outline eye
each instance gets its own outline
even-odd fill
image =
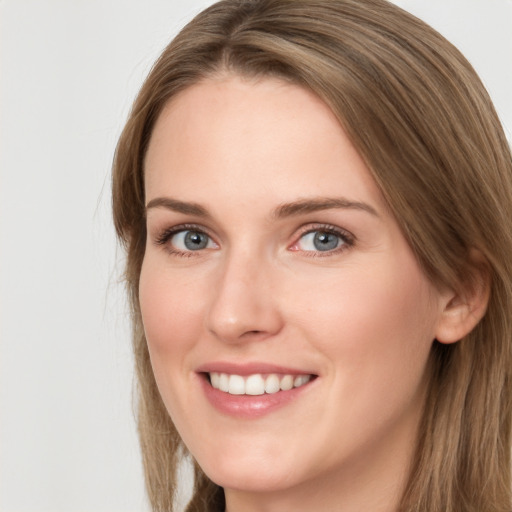
[[[169,239],[170,244],[179,251],[196,251],[214,247],[215,245],[208,235],[200,231],[188,230],[183,230],[172,235]]]
[[[353,245],[353,239],[349,234],[334,228],[324,228],[318,229],[311,229],[304,233],[293,245],[289,250],[318,253],[319,252],[323,253],[336,252],[343,250]]]
[[[301,250],[308,251],[330,251],[338,248],[343,242],[340,236],[335,234],[323,231],[312,231],[314,232],[307,233],[301,237],[298,244]]]
[[[171,254],[180,255],[191,255],[191,253],[200,251],[206,249],[213,249],[218,247],[209,235],[200,229],[194,227],[178,226],[163,232],[155,241],[157,245],[165,246]]]

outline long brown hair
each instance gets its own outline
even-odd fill
[[[329,105],[365,161],[426,275],[436,284],[457,289],[472,278],[470,251],[477,249],[488,265],[492,288],[487,313],[474,330],[460,342],[447,346],[434,341],[431,354],[429,386],[416,454],[400,508],[403,512],[510,511],[511,507],[512,231],[512,162],[510,150],[489,96],[468,61],[445,39],[424,23],[384,0],[222,0],[201,13],[170,43],[154,66],[136,100],[117,147],[113,172],[113,203],[115,228],[127,251],[126,280],[133,310],[133,337],[138,383],[138,422],[148,493],[154,511],[172,511],[175,498],[177,465],[186,452],[160,398],[151,369],[138,301],[138,284],[146,237],[144,206],[144,155],[156,120],[166,102],[184,88],[222,71],[251,77],[276,76],[310,89]],[[195,466],[195,490],[188,511],[223,510],[223,492]]]

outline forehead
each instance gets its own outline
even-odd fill
[[[327,105],[307,89],[277,79],[245,80],[236,76],[205,80],[186,89],[168,102],[155,124],[145,161],[145,175],[147,198],[164,193],[183,196],[185,200],[207,200],[213,193],[224,192],[232,199],[233,194],[256,200],[260,196],[279,195],[284,200],[311,195],[333,195],[372,196],[380,202],[380,194],[366,166],[346,135],[338,120]]]

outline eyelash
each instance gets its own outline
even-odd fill
[[[289,247],[296,246],[302,238],[309,234],[317,232],[335,235],[342,241],[341,246],[331,250],[324,251],[316,250],[306,251],[298,249],[288,249],[294,251],[301,252],[307,257],[326,257],[343,252],[354,246],[356,239],[350,232],[335,226],[326,224],[309,224],[301,229],[299,234],[293,243]],[[187,251],[182,251],[174,248],[168,243],[175,234],[186,231],[192,231],[206,236],[213,240],[209,233],[203,228],[197,225],[191,224],[184,224],[163,230],[156,238],[154,243],[158,246],[166,246],[166,250],[171,254],[181,257],[191,257],[203,251],[201,250],[195,251],[191,250]]]
[[[303,256],[315,258],[322,257],[327,257],[338,254],[347,250],[354,246],[356,240],[354,236],[349,232],[336,226],[325,224],[310,224],[302,229],[292,246],[296,246],[302,238],[309,234],[319,232],[317,233],[322,233],[334,235],[341,240],[341,245],[331,250],[324,251],[316,250],[306,251],[302,249]],[[289,249],[292,250],[300,251],[300,249]]]
[[[155,240],[155,244],[159,246],[166,246],[166,250],[171,254],[181,257],[193,257],[195,252],[202,252],[200,251],[181,251],[173,247],[168,243],[173,236],[181,232],[188,231],[192,231],[197,233],[206,235],[208,237],[213,240],[211,236],[202,227],[192,224],[182,224],[165,230],[160,234],[159,234]]]

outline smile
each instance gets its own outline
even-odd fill
[[[250,395],[252,396],[277,393],[281,391],[286,391],[303,386],[311,380],[312,375],[271,374],[267,375],[255,374],[244,376],[233,374],[210,372],[209,377],[210,383],[213,388],[232,395]]]

